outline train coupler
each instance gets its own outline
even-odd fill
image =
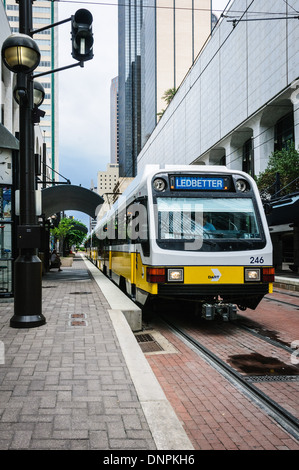
[[[206,319],[207,320],[213,320],[217,317],[222,317],[223,321],[236,320],[237,316],[237,309],[236,305],[232,304],[216,303],[218,304],[203,304],[202,307],[202,318]]]

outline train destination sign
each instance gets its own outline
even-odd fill
[[[224,178],[214,177],[190,176],[175,176],[171,188],[177,190],[224,190],[228,189],[227,183]]]

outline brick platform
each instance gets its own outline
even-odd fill
[[[47,322],[44,326],[28,329],[14,329],[9,327],[9,321],[13,314],[13,302],[1,301],[0,306],[0,339],[5,345],[5,363],[0,365],[0,449],[109,449],[113,450],[118,449],[156,449],[156,445],[141,406],[108,312],[109,305],[95,282],[90,276],[85,264],[81,258],[75,258],[72,267],[63,268],[62,272],[52,271],[43,276],[43,312]]]

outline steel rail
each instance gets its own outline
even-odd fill
[[[278,341],[265,336],[257,331],[255,331],[255,326],[250,326],[240,323],[241,320],[242,322],[242,315],[241,318],[231,322],[231,324],[232,324],[238,328],[243,330],[264,341],[274,346],[282,349],[290,353],[294,352],[294,349],[289,346]],[[246,317],[245,320],[247,320]]]

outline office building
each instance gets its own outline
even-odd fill
[[[107,166],[107,170],[105,171],[98,171],[97,178],[97,193],[101,196],[108,193],[109,194],[113,193],[113,190],[118,180],[119,176],[119,165],[117,164],[108,164]]]
[[[40,125],[48,154],[51,158],[51,162],[52,170],[59,171],[58,146],[58,101],[57,97],[58,89],[57,78],[56,74],[49,74],[38,79],[43,86],[45,91],[45,99],[43,103],[39,108],[46,113],[44,118],[41,118]],[[57,32],[57,28],[51,28],[34,34],[34,39],[38,44],[41,54],[41,60],[39,66],[35,71],[35,74],[46,72],[57,67],[58,61]],[[55,23],[58,19],[58,3],[40,0],[35,0],[32,5],[33,23],[33,29],[37,30],[48,25]],[[7,15],[12,33],[19,32],[19,5],[13,0],[4,0]],[[51,178],[57,179],[56,174],[52,171]]]
[[[136,158],[142,147],[157,124],[159,114],[166,105],[162,98],[166,90],[173,88],[177,89],[188,71],[211,31],[211,0],[122,0],[119,4],[118,10],[119,40],[119,163],[121,176],[135,176],[137,172]]]

